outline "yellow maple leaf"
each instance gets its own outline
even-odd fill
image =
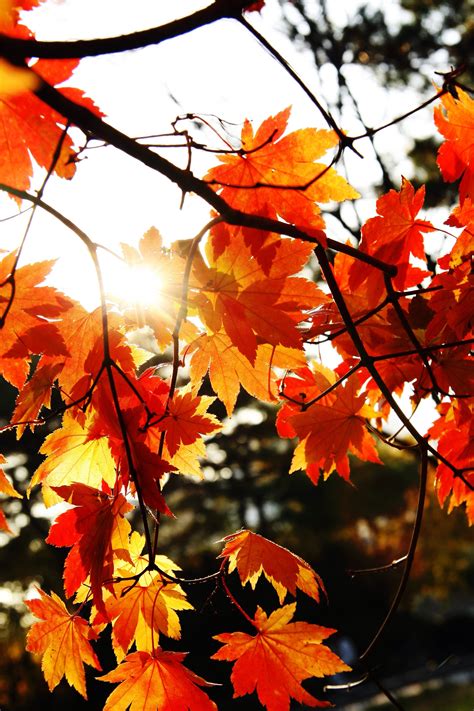
[[[42,655],[42,669],[51,692],[65,675],[67,681],[87,700],[84,667],[84,663],[93,666],[96,670],[101,670],[100,664],[90,644],[90,640],[95,638],[95,634],[84,619],[75,614],[71,615],[61,600],[54,592],[49,596],[39,589],[40,597],[25,601],[31,611],[40,621],[34,623],[28,633],[27,640],[27,650]]]

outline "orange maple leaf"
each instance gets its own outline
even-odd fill
[[[360,250],[388,264],[396,265],[398,270],[393,282],[396,288],[401,291],[417,284],[430,273],[415,266],[411,261],[411,257],[415,257],[426,265],[423,233],[434,231],[433,225],[428,221],[419,219],[417,216],[423,205],[425,193],[424,185],[416,192],[410,182],[403,177],[400,191],[391,190],[379,198],[376,203],[377,215],[367,220],[362,228],[362,239],[360,245]],[[351,293],[355,294],[362,283],[367,283],[367,301],[370,308],[376,304],[384,289],[383,273],[357,260],[350,266],[349,285]]]
[[[381,463],[376,451],[374,442],[365,425],[364,419],[376,416],[372,408],[365,404],[365,394],[357,395],[358,387],[357,377],[352,376],[344,387],[338,387],[334,394],[327,396],[328,400],[323,404],[319,402],[313,404],[305,411],[290,417],[289,421],[300,439],[295,451],[290,472],[305,468],[308,475],[314,483],[318,482],[321,469],[326,479],[335,468],[341,477],[348,480],[350,475],[348,455],[349,450],[365,461]]]
[[[299,249],[299,243],[295,244],[297,259],[282,259],[288,253],[286,248],[279,254],[274,267],[265,272],[258,260],[253,257],[241,234],[235,234],[224,252],[217,253],[211,240],[205,249],[209,267],[199,262],[194,266],[193,275],[201,291],[194,299],[194,305],[198,307],[200,317],[208,330],[215,333],[223,329],[231,341],[250,362],[254,363],[259,342],[298,349],[302,347],[302,338],[298,326],[306,317],[306,311],[327,299],[325,295],[311,280],[291,275],[302,268],[301,254],[308,256],[308,251]]]
[[[459,188],[461,204],[467,196],[474,200],[474,101],[464,90],[456,87],[457,98],[448,93],[441,98],[442,107],[437,106],[434,110],[434,119],[439,131],[446,139],[439,149],[437,161],[444,179],[449,182],[462,178]]]
[[[305,363],[304,351],[266,344],[260,344],[257,348],[255,360],[253,364],[234,346],[226,333],[222,331],[209,335],[203,334],[185,350],[193,355],[190,364],[192,382],[199,384],[208,370],[211,385],[220,400],[224,403],[228,416],[232,414],[241,386],[254,397],[267,402],[275,402],[278,391],[276,384],[277,377],[272,368],[297,368]]]
[[[130,525],[123,515],[133,508],[121,493],[114,497],[108,493],[100,491],[81,483],[75,483],[69,486],[54,487],[54,491],[63,499],[75,506],[58,516],[51,529],[46,541],[57,546],[72,546],[65,563],[64,572],[64,585],[66,594],[69,598],[89,576],[94,602],[99,611],[105,613],[103,598],[103,584],[112,578],[114,566],[114,556],[129,559],[128,546],[128,537],[130,530]]]
[[[54,167],[55,173],[64,178],[72,178],[75,172],[75,153],[71,136],[63,135],[67,122],[59,113],[45,104],[32,91],[25,91],[8,96],[0,94],[0,122],[4,128],[1,133],[0,142],[0,182],[21,190],[27,190],[30,186],[30,180],[33,172],[32,157],[40,167],[49,169],[58,145],[62,141],[60,153]],[[61,84],[67,80],[79,63],[79,59],[55,60],[47,60],[41,59],[30,65],[35,73],[31,72],[32,78],[37,79],[37,75],[51,84],[56,85]],[[101,115],[94,103],[78,89],[67,88],[60,91],[76,102],[84,105],[95,113]],[[11,26],[14,36],[33,37],[31,32],[17,23]],[[20,198],[13,197],[17,202],[21,202]]]
[[[22,498],[22,495],[17,492],[11,484],[7,478],[5,474],[1,465],[6,463],[6,459],[0,453],[0,493],[4,494],[10,497]]]
[[[126,580],[115,583],[111,593],[107,593],[105,599],[106,619],[113,621],[112,630],[112,643],[118,662],[122,661],[134,641],[138,651],[151,651],[155,646],[160,632],[173,639],[179,639],[181,635],[180,622],[177,611],[194,609],[180,585],[169,580],[164,576],[173,574],[181,568],[164,555],[155,556],[155,563],[160,571],[145,571],[149,559],[142,554],[145,538],[134,531],[130,539],[129,548],[131,564],[121,561],[115,573]],[[141,572],[141,577],[136,585],[130,587],[130,576]],[[100,612],[94,621],[94,625],[101,622]]]
[[[474,422],[473,413],[474,407],[468,399],[455,401],[453,405],[446,401],[437,406],[440,416],[434,423],[427,434],[434,440],[438,440],[437,449],[444,458],[459,469],[464,471],[464,482],[460,477],[456,477],[451,468],[441,461],[438,463],[435,481],[435,486],[439,502],[442,507],[449,497],[449,512],[455,507],[465,504],[467,517],[470,525],[474,524],[474,471],[472,467],[474,460]]]
[[[186,655],[185,653],[167,652],[158,648],[151,653],[140,651],[129,654],[118,667],[98,679],[113,683],[121,682],[108,698],[103,711],[125,711],[130,708],[130,711],[148,711],[152,709],[163,711],[217,711],[217,707],[199,687],[214,686],[183,666],[182,662]]]
[[[207,408],[212,402],[213,398],[196,396],[189,392],[180,393],[178,390],[168,404],[168,413],[159,423],[159,429],[166,432],[166,446],[171,456],[175,454],[180,444],[188,445],[194,443],[202,435],[209,434],[220,429],[221,425],[215,416],[206,412]]]
[[[101,670],[100,663],[88,640],[96,639],[96,634],[84,619],[76,614],[70,614],[61,599],[53,592],[51,597],[41,590],[37,590],[41,597],[24,601],[30,610],[40,621],[33,624],[27,635],[27,651],[43,655],[42,662],[42,669],[51,692],[65,675],[67,680],[87,700],[84,667],[84,663],[91,665],[97,670]]]
[[[6,463],[6,459],[0,454],[0,493],[4,494],[10,497],[22,498],[22,495],[17,492],[11,484],[7,478],[5,474],[1,465]],[[0,530],[7,531],[5,532],[11,533],[11,530],[9,526],[5,515],[2,509],[0,509]]]
[[[107,437],[103,436],[93,438],[90,436],[95,416],[94,411],[89,411],[86,416],[78,418],[70,411],[65,411],[62,426],[47,436],[40,449],[40,453],[47,456],[35,472],[28,488],[28,494],[34,486],[41,483],[43,491],[43,497],[46,507],[54,504],[61,500],[52,488],[71,484],[75,482],[80,482],[96,489],[100,488],[102,480],[112,488],[117,478],[115,462],[111,453]]]
[[[69,352],[56,323],[49,321],[60,317],[72,307],[72,301],[52,287],[41,285],[53,266],[54,261],[44,261],[19,267],[15,272],[14,279],[15,289],[13,301],[6,317],[7,328],[3,328],[0,346],[0,374],[17,388],[22,388],[30,369],[30,358],[32,354],[52,356],[67,356]],[[7,255],[0,263],[0,318],[4,316],[9,305],[12,293],[11,276],[17,254],[13,252]]]
[[[228,536],[223,539],[226,544],[219,557],[227,559],[229,573],[237,568],[242,584],[249,582],[253,590],[262,572],[277,592],[281,605],[288,590],[292,595],[296,594],[297,587],[319,602],[319,590],[325,590],[321,579],[308,563],[288,550],[259,535],[247,530],[244,530]]]
[[[231,677],[234,688],[234,698],[249,694],[256,691],[260,702],[270,711],[289,711],[290,697],[311,707],[326,707],[332,705],[328,702],[321,701],[310,695],[301,685],[301,681],[314,676],[320,677],[350,670],[348,666],[321,642],[335,632],[335,630],[303,622],[289,623],[295,614],[296,602],[276,610],[268,617],[259,606],[253,623],[257,631],[255,637],[242,632],[220,634],[213,638],[225,645],[211,658],[228,661],[235,661]]]
[[[51,395],[51,391],[58,374],[62,368],[62,362],[51,362],[38,365],[33,375],[19,393],[11,420],[12,424],[18,423],[16,429],[17,440],[21,436],[28,425],[32,431],[36,425],[34,421],[37,417],[42,407],[50,407]]]
[[[317,203],[324,203],[333,200],[339,201],[360,196],[334,169],[315,162],[339,142],[334,131],[308,128],[300,129],[283,137],[290,113],[290,106],[276,115],[265,120],[255,134],[249,121],[245,121],[241,136],[242,151],[237,155],[220,155],[221,165],[211,169],[205,177],[231,206],[240,210],[272,218],[280,217],[290,224],[295,224],[324,241],[321,229],[325,226]],[[300,187],[310,184],[305,190]]]
[[[124,259],[137,279],[144,278],[150,283],[154,284],[153,291],[154,299],[147,303],[134,303],[126,293],[124,302],[120,302],[120,296],[112,295],[112,300],[117,301],[122,309],[129,328],[146,325],[150,327],[160,349],[164,350],[171,342],[176,320],[182,302],[183,282],[186,261],[181,252],[183,245],[178,241],[171,245],[169,249],[164,248],[161,235],[155,227],[151,227],[141,238],[137,249],[126,244],[121,244]],[[180,338],[184,338],[186,330],[192,330],[193,325],[186,321],[182,324]]]

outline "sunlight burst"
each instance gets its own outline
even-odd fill
[[[104,279],[107,296],[118,303],[147,308],[151,307],[158,308],[163,305],[163,280],[156,271],[145,265],[132,265],[114,260],[114,262],[110,262],[104,270]]]

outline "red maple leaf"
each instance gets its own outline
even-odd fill
[[[66,559],[64,574],[64,585],[66,594],[70,597],[89,576],[94,602],[99,610],[105,613],[103,598],[103,585],[113,577],[114,555],[128,560],[128,538],[130,526],[124,515],[133,508],[121,493],[113,497],[110,492],[98,490],[81,483],[75,483],[69,486],[54,487],[54,491],[63,499],[75,507],[59,515],[52,527],[46,541],[57,546],[73,546]]]

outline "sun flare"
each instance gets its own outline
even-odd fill
[[[109,298],[122,304],[144,308],[158,308],[163,305],[163,281],[157,271],[143,264],[132,265],[119,261],[115,261],[108,264],[104,272],[104,281],[106,294]]]

